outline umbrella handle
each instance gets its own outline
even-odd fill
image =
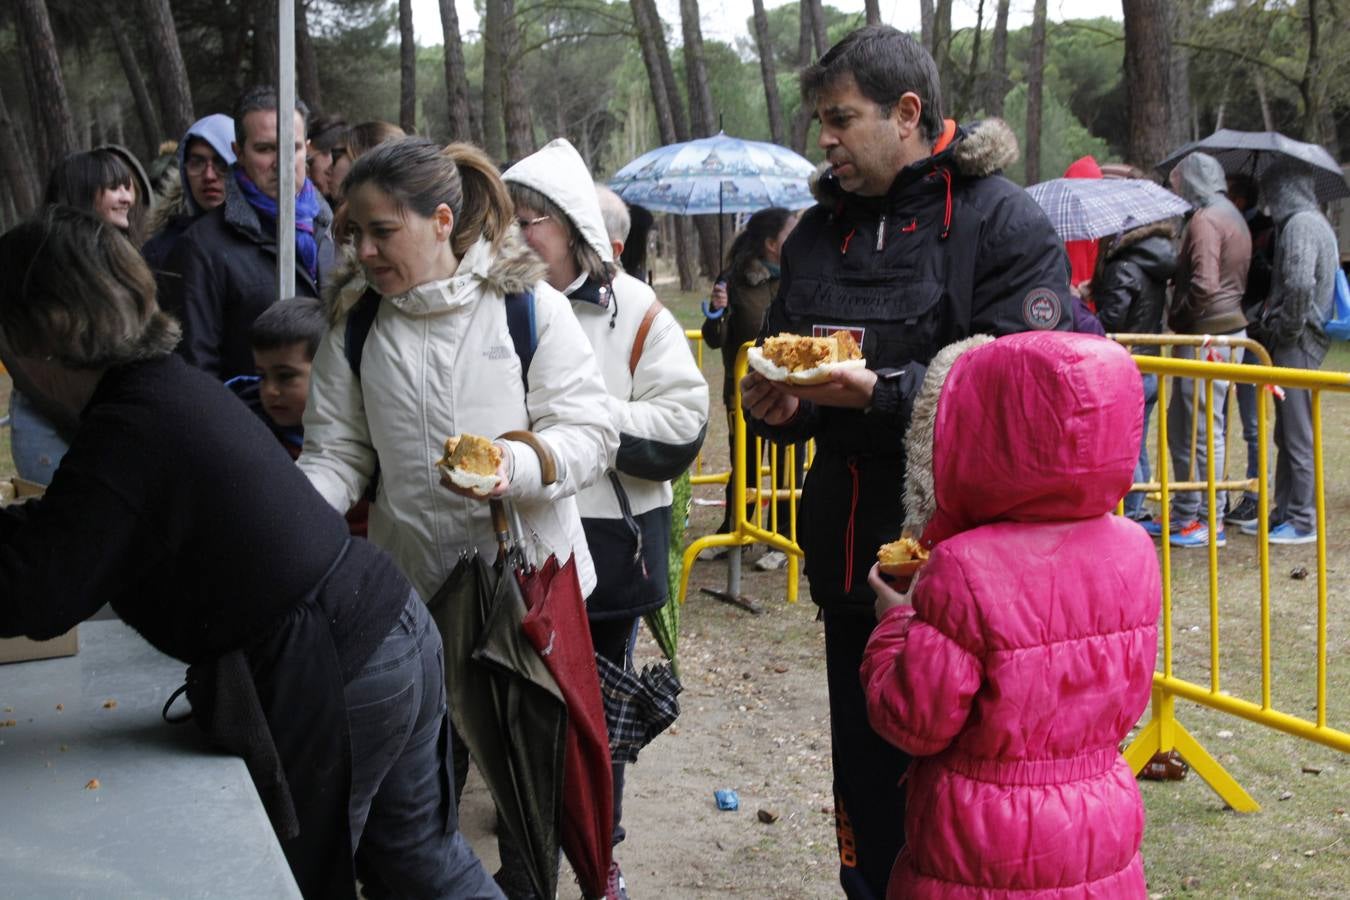
[[[726,307],[720,309],[714,310],[710,307],[708,300],[703,300],[701,304],[703,314],[707,318],[713,320],[719,319],[725,313]]]
[[[493,530],[499,546],[499,558],[504,559],[508,552],[508,547],[510,540],[510,529],[508,517],[502,501],[494,499],[489,502],[490,512]]]
[[[512,430],[499,435],[498,440],[510,440],[524,443],[530,447],[539,458],[541,466],[541,479],[544,486],[552,484],[557,480],[557,468],[551,451],[547,446],[535,433],[524,430]]]

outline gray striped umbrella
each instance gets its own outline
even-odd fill
[[[1061,239],[1066,241],[1092,239],[1118,234],[1142,226],[1184,214],[1192,207],[1184,199],[1152,182],[1139,179],[1079,179],[1059,178],[1039,183],[1028,188],[1028,192],[1043,209]]]

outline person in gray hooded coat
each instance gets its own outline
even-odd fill
[[[1187,224],[1177,256],[1174,292],[1167,311],[1168,324],[1177,334],[1245,336],[1246,318],[1241,308],[1251,256],[1251,238],[1243,216],[1225,195],[1227,187],[1225,171],[1215,158],[1198,152],[1185,157],[1171,174],[1171,187],[1196,208]],[[1167,415],[1174,478],[1191,481],[1192,415],[1196,415],[1194,479],[1206,478],[1207,439],[1204,406],[1195,401],[1193,379],[1176,379]],[[1208,547],[1211,539],[1204,493],[1199,491],[1173,492],[1170,544],[1181,547]],[[1175,358],[1201,358],[1225,362],[1241,362],[1241,350],[1223,346],[1175,348]],[[1215,379],[1204,401],[1213,408],[1213,427],[1217,436],[1224,433],[1224,402],[1229,382]],[[1221,491],[1216,494],[1216,546],[1224,546],[1223,514],[1227,495]],[[1214,472],[1220,476],[1224,465],[1224,443],[1215,441]],[[1160,523],[1145,522],[1143,527],[1155,536],[1161,533]]]
[[[1304,165],[1290,159],[1269,167],[1260,177],[1260,195],[1269,199],[1270,211],[1277,228],[1270,294],[1251,325],[1254,334],[1270,350],[1274,366],[1305,369],[1319,369],[1331,343],[1323,327],[1330,316],[1338,254],[1336,235],[1317,205],[1312,174]],[[1276,408],[1275,441],[1278,452],[1275,475],[1275,505],[1270,518],[1269,543],[1288,544],[1315,542],[1317,535],[1311,407],[1311,394],[1308,390],[1289,389]],[[1245,533],[1257,533],[1257,522],[1242,526]]]

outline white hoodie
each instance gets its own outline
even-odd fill
[[[671,504],[672,492],[669,480],[649,480],[652,468],[661,468],[664,459],[692,456],[705,437],[710,396],[707,383],[691,352],[682,327],[670,312],[661,308],[650,325],[636,369],[630,372],[630,358],[637,332],[656,296],[648,285],[620,271],[612,284],[613,292],[599,291],[602,302],[580,298],[586,293],[581,282],[569,288],[573,311],[597,358],[608,393],[607,412],[621,434],[615,466],[634,515]],[[572,144],[558,138],[503,173],[503,181],[524,185],[544,195],[565,213],[604,262],[614,259],[590,172]],[[578,493],[578,504],[583,518],[621,519],[619,503],[612,484],[606,479]]]
[[[344,320],[330,329],[315,357],[304,423],[305,445],[298,465],[334,508],[345,511],[360,497],[379,462],[381,476],[369,521],[369,539],[390,551],[425,600],[435,593],[464,551],[476,549],[491,557],[497,552],[487,502],[463,498],[442,487],[436,465],[446,437],[465,432],[493,438],[509,430],[530,429],[549,447],[557,465],[557,482],[544,487],[538,459],[528,444],[509,442],[513,464],[507,498],[513,501],[525,532],[527,553],[536,564],[554,552],[561,563],[575,552],[582,591],[589,594],[596,581],[573,494],[602,479],[617,446],[617,429],[606,408],[606,393],[592,354],[562,295],[537,279],[543,268],[514,231],[497,255],[484,240],[469,248],[452,278],[419,286],[406,294],[383,299],[365,343],[359,380],[352,372],[344,351]],[[505,293],[533,290],[538,345],[528,372],[528,396],[506,321]],[[339,293],[339,306],[349,306],[365,288],[359,278]]]

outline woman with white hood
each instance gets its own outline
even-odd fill
[[[681,326],[657,300],[651,288],[621,270],[615,263],[615,251],[588,167],[572,145],[559,138],[503,173],[524,238],[548,266],[547,282],[570,298],[573,312],[598,360],[608,393],[606,410],[621,432],[618,453],[608,477],[577,495],[583,526],[596,566],[598,583],[586,606],[596,653],[622,669],[629,664],[638,618],[666,603],[672,493],[669,480],[683,472],[696,456],[706,432],[709,401],[707,384],[690,351]],[[625,838],[621,822],[624,762],[617,757],[614,763],[614,844]],[[607,898],[628,897],[617,861],[611,865]]]

